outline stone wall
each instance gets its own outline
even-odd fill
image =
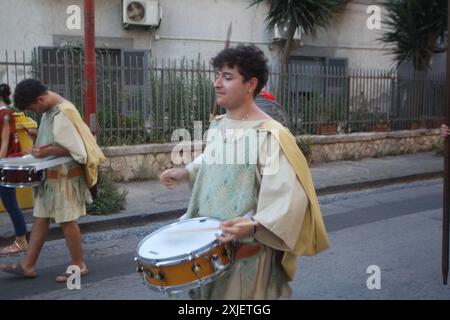
[[[312,163],[327,161],[344,160],[354,160],[369,157],[376,157],[430,151],[440,138],[438,129],[420,129],[420,130],[377,133],[360,133],[326,136],[309,136],[312,143]],[[163,170],[176,166],[171,162],[171,153],[177,143],[169,143],[165,144],[151,144],[103,148],[108,160],[103,164],[103,169],[111,168],[116,181],[122,181],[156,179]],[[197,143],[194,150],[200,150],[201,146]],[[192,159],[197,153],[191,152]]]
[[[317,162],[343,160],[353,160],[370,157],[376,157],[428,151],[432,150],[433,146],[440,140],[439,129],[420,129],[415,130],[388,132],[382,132],[358,133],[342,135],[324,136],[311,136],[311,140],[313,144],[312,151],[312,163]]]

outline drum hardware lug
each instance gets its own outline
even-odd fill
[[[221,271],[225,269],[225,264],[224,266],[220,260],[219,261],[219,256],[217,254],[213,254],[211,257],[211,263],[212,263],[215,270],[216,271]]]
[[[143,266],[142,265],[138,265],[136,268],[136,270],[138,273],[142,273],[143,271]]]
[[[165,276],[164,272],[160,271],[158,271],[154,276],[156,280],[163,281],[165,277]],[[151,276],[149,277],[153,277],[153,273],[150,272]]]
[[[229,257],[229,253],[228,249],[224,247],[225,248],[222,248],[221,252],[223,256]]]
[[[153,272],[150,270],[145,270],[144,272],[147,277],[149,278],[153,278],[154,276]]]
[[[200,279],[198,280],[202,280],[200,278],[200,274],[201,266],[194,262],[191,269],[194,274]]]

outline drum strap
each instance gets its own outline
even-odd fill
[[[249,258],[259,253],[261,246],[260,244],[242,244],[237,247],[235,258],[238,259],[242,259]]]
[[[82,167],[81,166],[77,166],[77,167],[72,168],[68,171],[67,175],[62,175],[60,171],[58,170],[47,170],[47,178],[50,179],[59,179],[63,176],[67,176],[67,178],[71,178],[79,176],[83,176],[84,172]]]

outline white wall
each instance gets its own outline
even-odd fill
[[[96,41],[98,46],[108,46],[114,48],[131,46],[136,49],[151,49],[155,57],[162,58],[180,58],[184,57],[196,59],[200,52],[204,59],[208,59],[223,48],[228,26],[232,22],[232,43],[239,42],[253,42],[262,47],[270,57],[275,57],[276,53],[269,52],[268,48],[270,39],[264,28],[263,22],[264,16],[264,6],[247,8],[249,2],[245,0],[160,0],[163,11],[163,18],[159,30],[146,30],[134,28],[129,30],[122,28],[121,17],[121,0],[96,0]],[[0,44],[0,52],[6,49],[11,50],[25,51],[28,55],[33,48],[39,46],[58,46],[65,40],[81,40],[84,30],[82,21],[81,30],[69,30],[66,26],[67,15],[66,10],[69,5],[80,5],[83,20],[83,1],[79,0],[1,0],[0,27],[2,38]]]
[[[382,42],[377,40],[381,35],[383,31],[383,24],[381,30],[370,30],[367,26],[367,20],[370,16],[366,11],[369,5],[377,2],[375,1],[369,4],[365,1],[356,1],[347,5],[343,13],[336,15],[336,19],[327,30],[320,29],[315,36],[309,35],[305,36],[302,42],[302,46],[295,48],[292,55],[305,56],[331,57],[348,58],[349,68],[380,69],[385,69],[390,68],[393,64],[392,56]],[[381,22],[383,23],[384,12],[382,9],[381,16]]]
[[[263,49],[272,63],[278,61],[281,51],[279,45],[272,45],[270,36],[266,29],[264,21],[267,9],[265,5],[248,8],[250,0],[160,0],[163,11],[162,23],[158,30],[123,30],[121,20],[121,0],[96,0],[96,28],[97,46],[101,47],[120,48],[151,49],[154,57],[168,59],[176,59],[180,58],[197,59],[199,52],[203,60],[208,60],[223,48],[228,26],[232,22],[232,43],[245,42],[253,42]],[[0,44],[0,62],[4,57],[4,49],[25,51],[28,59],[32,49],[38,46],[57,46],[68,40],[82,40],[83,30],[83,20],[81,30],[68,30],[66,26],[66,10],[69,5],[79,5],[83,16],[83,0],[2,0],[0,6],[0,27],[2,40]],[[344,14],[340,16],[330,29],[318,33],[316,37],[308,36],[303,38],[303,47],[293,49],[295,55],[338,57],[349,58],[349,67],[378,68],[387,68],[392,64],[392,60],[385,50],[379,49],[384,45],[374,40],[380,35],[366,27],[367,14],[366,9],[368,5],[376,1],[360,1],[349,4]]]

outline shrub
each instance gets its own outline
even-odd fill
[[[444,156],[444,142],[445,141],[441,140],[439,142],[433,145],[433,150],[436,155],[440,156]]]
[[[313,143],[312,139],[308,137],[302,137],[296,139],[297,144],[300,149],[307,160],[309,164],[310,161],[311,162],[312,151],[312,147]]]
[[[99,176],[98,191],[96,199],[87,207],[87,213],[93,215],[104,215],[114,213],[119,211],[125,208],[126,198],[128,191],[125,190],[121,193],[118,191],[113,179],[112,170],[110,169],[105,171],[101,171]]]

